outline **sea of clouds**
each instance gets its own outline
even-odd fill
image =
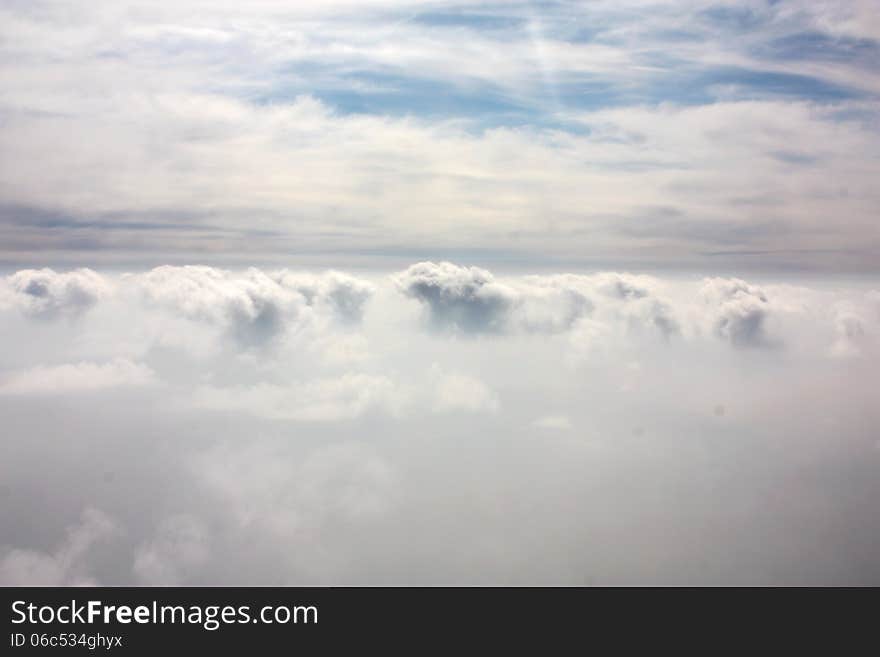
[[[381,274],[164,266],[140,273],[22,270],[0,279],[0,424],[3,435],[0,463],[0,584],[880,584],[880,514],[880,399],[876,385],[880,351],[880,293],[876,284],[855,281],[817,285],[614,273],[501,276],[476,267],[422,261],[402,271]]]

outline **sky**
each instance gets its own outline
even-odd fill
[[[873,0],[841,2],[680,1],[510,2],[247,2],[34,2],[6,1],[0,9],[0,264],[22,266],[214,264],[398,267],[420,260],[459,260],[525,269],[547,266],[746,272],[756,270],[876,272],[880,254],[877,187],[880,26]]]
[[[880,231],[880,19],[875,2],[644,1],[546,2],[285,1],[67,2],[6,0],[0,11],[0,585],[604,585],[880,585],[880,387]]]

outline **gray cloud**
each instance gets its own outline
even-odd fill
[[[210,534],[200,519],[187,515],[174,515],[163,519],[154,536],[147,542],[137,548],[134,555],[133,574],[137,581],[146,585],[162,585],[169,586],[178,585],[192,578],[193,573],[210,561]]]
[[[486,332],[504,330],[508,314],[518,301],[518,293],[509,287],[496,283],[490,272],[475,267],[465,268],[446,262],[440,263],[424,262],[412,266],[396,276],[396,283],[402,292],[416,299],[427,306],[431,322],[436,327],[471,332]]]
[[[701,293],[706,302],[712,306],[713,322],[713,330],[719,337],[738,347],[765,346],[770,345],[770,339],[766,333],[766,322],[771,306],[764,292],[759,288],[738,279],[723,279],[715,278],[705,280]]]
[[[602,273],[588,276],[570,275],[529,276],[518,280],[499,282],[486,270],[458,266],[447,262],[440,263],[422,262],[395,276],[396,285],[404,294],[417,300],[426,307],[431,325],[436,329],[468,333],[504,333],[517,332],[558,333],[567,331],[585,318],[596,317],[625,324],[629,328],[653,328],[668,337],[678,332],[678,323],[670,306],[651,288],[657,282],[649,277],[614,273]]]
[[[98,509],[86,508],[82,513],[80,521],[67,529],[64,539],[54,550],[46,552],[24,549],[0,547],[0,581],[6,586],[80,586],[97,584],[90,574],[89,560],[93,558],[93,549],[96,544],[112,540],[118,533],[119,529],[112,519]]]

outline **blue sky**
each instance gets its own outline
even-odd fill
[[[6,3],[0,11],[3,88],[0,103],[1,260],[9,265],[89,261],[283,260],[294,258],[377,261],[396,253],[431,253],[451,259],[477,252],[522,263],[559,262],[673,268],[794,268],[855,271],[876,269],[880,244],[876,226],[880,28],[870,2],[566,2],[274,2],[236,3],[191,1],[172,3]]]

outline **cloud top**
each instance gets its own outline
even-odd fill
[[[24,314],[31,317],[50,319],[58,317],[76,318],[92,308],[96,303],[110,294],[111,288],[106,279],[94,271],[86,268],[60,273],[48,268],[19,270],[5,279],[8,300]]]
[[[430,321],[436,328],[457,330],[465,332],[491,332],[504,330],[507,319],[507,315],[518,302],[518,293],[510,287],[496,283],[491,272],[475,267],[463,267],[447,262],[422,262],[412,266],[395,277],[398,288],[405,294],[419,301],[428,309]]]
[[[365,304],[373,293],[373,286],[368,282],[337,272],[322,274],[305,274],[288,271],[268,272],[254,268],[238,273],[205,266],[163,266],[128,279],[141,290],[147,300],[185,318],[218,326],[244,346],[255,346],[270,342],[286,331],[334,319],[349,324],[356,324],[361,320]]]

